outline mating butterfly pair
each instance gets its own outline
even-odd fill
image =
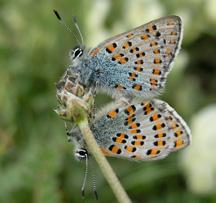
[[[151,160],[164,158],[171,152],[185,147],[189,145],[191,138],[190,130],[187,125],[174,109],[170,107],[167,103],[153,98],[161,93],[164,87],[168,73],[170,72],[172,62],[180,47],[182,36],[182,22],[179,16],[169,16],[155,20],[136,28],[107,40],[95,48],[89,51],[85,50],[83,46],[79,46],[71,51],[72,64],[66,70],[78,76],[80,84],[87,87],[98,90],[102,90],[118,99],[125,98],[129,101],[129,104],[117,103],[111,110],[107,108],[90,121],[90,126],[96,140],[104,154],[108,156],[123,158],[127,158],[133,160]],[[76,128],[69,133],[78,146],[77,153],[78,158],[84,157],[85,153],[88,153],[81,135]]]

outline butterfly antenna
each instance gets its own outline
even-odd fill
[[[78,43],[78,44],[82,45],[81,44],[79,40],[75,34],[71,29],[65,22],[64,20],[59,14],[56,10],[53,10],[54,13],[57,18],[60,22],[66,29],[68,31],[73,34],[73,35]],[[83,41],[82,42],[83,44]]]
[[[98,200],[98,195],[96,187],[96,178],[94,174],[92,174],[92,182],[93,192],[95,196],[96,200]]]
[[[81,190],[81,194],[84,199],[85,193],[85,187],[88,173],[88,156],[86,153],[85,157],[86,163],[85,173],[83,182]]]
[[[84,40],[80,29],[78,25],[77,19],[74,15],[72,19],[75,26],[79,34],[82,44],[80,45],[84,45]]]

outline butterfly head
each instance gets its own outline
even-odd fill
[[[71,60],[71,64],[69,65],[69,69],[71,73],[78,76],[80,80],[80,83],[85,86],[88,86],[91,81],[91,77],[93,72],[91,67],[93,66],[89,63],[94,63],[88,54],[88,50],[85,49],[84,45],[79,45],[70,50],[69,55],[69,56]]]
[[[89,155],[88,151],[84,148],[80,148],[76,149],[75,153],[75,157],[76,159],[82,161],[80,160],[84,160],[88,159]]]
[[[76,46],[72,49],[70,50],[69,55],[70,58],[72,62],[73,62],[77,61],[78,58],[78,60],[83,56],[84,50],[84,46],[80,45],[79,45],[77,46]]]

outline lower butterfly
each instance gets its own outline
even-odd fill
[[[98,144],[105,156],[121,158],[126,158],[132,160],[152,160],[161,159],[167,156],[171,152],[184,148],[190,144],[191,138],[190,130],[184,120],[180,117],[176,111],[165,102],[160,100],[153,100],[151,101],[146,101],[122,107],[115,108],[110,111],[105,110],[101,113],[90,123],[92,131]],[[69,136],[77,143],[77,147],[75,155],[78,159],[85,158],[88,153],[82,137],[76,128],[69,132]]]

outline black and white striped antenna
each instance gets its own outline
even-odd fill
[[[81,190],[81,194],[84,199],[85,193],[85,187],[88,173],[88,156],[86,153],[85,156],[86,166],[85,171],[84,178]]]
[[[98,195],[96,185],[96,178],[94,174],[92,174],[92,186],[93,192],[95,196],[96,200],[98,200]]]
[[[74,16],[73,15],[72,20],[79,34],[81,41],[81,45],[84,45],[84,41],[80,28],[79,28],[76,16]]]
[[[54,9],[53,11],[55,15],[60,22],[66,29],[68,31],[73,34],[73,35],[78,43],[78,44],[83,46],[84,44],[84,42],[82,34],[78,25],[77,20],[75,16],[72,19],[73,23],[75,26],[76,30],[77,30],[80,37],[80,41],[70,27],[66,24],[64,20],[60,15],[58,11]]]

